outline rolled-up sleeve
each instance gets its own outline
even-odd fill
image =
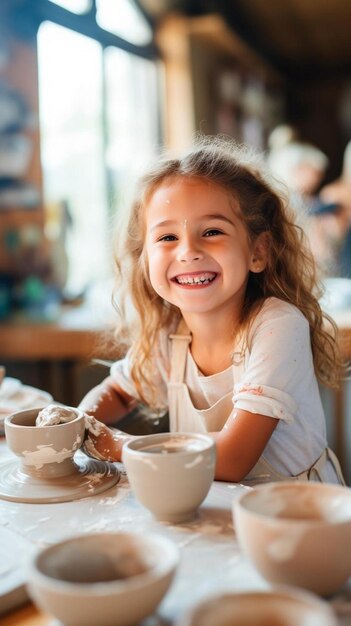
[[[291,423],[297,410],[297,406],[292,397],[280,390],[264,385],[248,385],[244,383],[235,385],[234,389],[233,402],[236,408],[247,410],[247,411],[277,418],[285,421]]]
[[[245,358],[245,366],[243,376],[234,386],[233,405],[237,408],[283,420],[288,423],[292,423],[298,410],[298,405],[296,399],[306,392],[314,374],[308,322],[299,310],[291,305],[272,298],[267,303],[262,310],[253,326],[248,349]]]

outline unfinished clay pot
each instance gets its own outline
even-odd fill
[[[40,427],[36,427],[36,418],[41,409],[29,409],[12,414],[5,419],[5,433],[7,445],[19,458],[23,468],[27,474],[37,477],[48,478],[66,476],[75,472],[75,467],[73,461],[73,456],[83,443],[85,428],[85,415],[79,409],[68,407],[77,416],[73,420],[65,423]]]
[[[46,426],[36,426],[36,420],[41,408],[24,410],[5,417],[5,432],[7,445],[17,458],[10,458],[0,465],[0,499],[19,502],[42,503],[64,502],[94,495],[104,491],[117,483],[120,477],[118,468],[110,463],[89,459],[79,451],[84,439],[85,427],[85,414],[77,408],[63,407],[73,413],[74,418],[67,422]]]
[[[186,522],[194,518],[198,507],[207,495],[214,477],[215,467],[215,443],[211,437],[203,434],[181,433],[166,433],[144,436],[130,441],[123,446],[122,459],[125,465],[129,482],[136,497],[145,507],[149,509],[158,520],[174,523]]]

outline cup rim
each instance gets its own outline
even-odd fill
[[[145,447],[150,447],[154,443],[162,442],[165,438],[168,439],[178,438],[186,440],[193,439],[203,441],[206,445],[200,449],[196,450],[181,450],[175,453],[177,457],[188,456],[201,453],[215,447],[215,441],[207,433],[199,433],[176,431],[177,432],[164,433],[160,433],[138,436],[126,442],[123,446],[123,453],[127,452],[131,455],[148,455],[152,454],[152,458],[165,458],[164,452],[152,452],[142,447],[138,448],[137,446],[145,444]]]
[[[24,428],[27,430],[35,429],[36,430],[39,428],[35,424],[31,426],[25,426],[22,424],[15,424],[11,419],[19,415],[26,414],[34,412],[38,415],[39,412],[47,407],[49,405],[43,405],[45,406],[34,407],[17,411],[16,411],[5,417],[4,422],[4,427],[10,427],[15,429],[20,428]],[[76,417],[68,422],[40,427],[41,432],[47,430],[45,429],[50,429],[65,426],[67,427],[68,424],[72,424],[85,418],[84,412],[77,408],[66,405],[63,405],[64,407],[73,411],[77,413]]]
[[[232,600],[236,603],[242,600],[247,600],[251,603],[260,598],[267,596],[270,598],[285,599],[291,600],[305,605],[322,613],[329,621],[329,626],[336,626],[337,622],[332,610],[326,601],[309,591],[288,585],[280,584],[276,584],[265,590],[251,590],[236,592],[225,591],[222,593],[216,593],[204,600],[199,602],[189,610],[181,620],[177,622],[177,626],[195,626],[194,620],[198,618],[198,611],[218,601],[222,602],[227,599]],[[233,606],[234,611],[236,606]]]
[[[72,536],[45,547],[36,553],[29,562],[29,579],[34,587],[37,582],[53,592],[63,593],[67,595],[84,596],[89,592],[99,597],[121,594],[147,586],[175,571],[179,563],[180,557],[179,550],[174,542],[167,538],[150,532],[145,534],[141,537],[137,532],[109,531]],[[89,538],[96,539],[110,537],[118,537],[122,541],[126,539],[135,539],[158,544],[162,549],[163,556],[167,554],[167,559],[163,559],[152,568],[140,574],[134,575],[127,578],[104,581],[82,582],[68,581],[53,577],[43,572],[39,567],[39,561],[44,555],[68,544],[83,541],[89,542]]]
[[[329,483],[323,483],[311,481],[306,481],[302,482],[296,481],[278,481],[276,482],[257,485],[239,495],[233,502],[232,505],[234,516],[237,510],[245,511],[245,514],[255,518],[263,520],[272,525],[287,526],[296,525],[314,527],[336,526],[351,525],[351,516],[347,519],[336,520],[325,518],[316,519],[310,518],[277,517],[276,515],[258,511],[248,507],[245,501],[261,491],[267,491],[284,487],[288,487],[288,489],[299,489],[303,487],[313,490],[325,491],[326,489],[338,492],[341,495],[347,492],[349,499],[351,496],[351,488],[340,485]]]

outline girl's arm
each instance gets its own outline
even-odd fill
[[[78,407],[87,414],[86,421],[86,437],[83,446],[84,451],[91,457],[107,461],[120,461],[123,444],[134,437],[116,429],[109,428],[106,424],[116,422],[127,414],[137,405],[137,401],[122,390],[115,382],[112,377],[107,377],[103,382],[95,387],[86,394],[80,403]]]
[[[259,459],[278,422],[275,418],[251,413],[240,409],[233,416],[229,418],[221,431],[211,434],[216,443],[217,451],[217,459],[215,475],[215,480],[219,480],[231,482],[239,482],[243,480]],[[83,446],[86,453],[94,458],[109,461],[121,461],[122,448],[125,442],[131,440],[133,436],[116,429],[112,429],[91,417],[87,422],[88,435]]]
[[[86,424],[87,432],[83,447],[84,452],[89,456],[96,459],[105,461],[116,462],[121,461],[122,450],[124,443],[134,438],[134,436],[123,432],[119,430],[110,428],[101,422],[98,422],[93,416],[86,418]]]
[[[239,408],[227,421],[220,432],[210,434],[215,440],[217,448],[217,461],[216,466],[215,479],[230,482],[239,482],[243,480],[259,459],[274,430],[278,423],[278,419],[254,413]]]
[[[98,385],[89,391],[80,402],[78,408],[100,421],[108,424],[116,422],[127,414],[137,405],[137,401],[122,390],[115,382],[112,377],[108,377]]]

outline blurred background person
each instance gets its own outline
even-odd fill
[[[347,278],[351,278],[351,140],[347,145],[344,154],[341,176],[331,183],[321,188],[320,197],[325,207],[330,207],[329,211],[322,212],[316,226],[315,243],[318,247],[315,252],[318,256],[324,272],[327,275]]]
[[[329,162],[327,156],[317,147],[309,143],[300,140],[297,132],[292,126],[281,125],[271,133],[268,143],[269,147],[268,164],[271,171],[276,180],[285,184],[290,192],[293,204],[303,219],[305,215],[312,215],[319,212],[321,201],[318,194],[320,186],[323,181]]]
[[[273,130],[269,139],[269,147],[268,164],[275,179],[286,186],[290,195],[292,205],[296,212],[296,219],[308,234],[312,250],[322,279],[331,276],[349,276],[351,264],[351,143],[345,155],[342,177],[333,183],[321,188],[329,163],[327,156],[317,147],[300,139],[296,130],[290,126],[282,125]]]

